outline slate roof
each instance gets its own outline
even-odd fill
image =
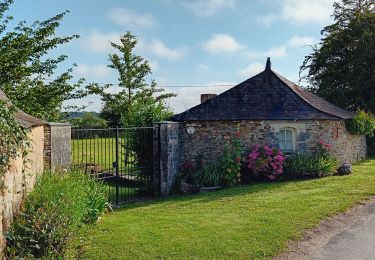
[[[173,116],[169,120],[176,121],[199,121],[222,120],[306,120],[316,119],[321,120],[327,119],[334,120],[348,119],[352,118],[355,114],[340,108],[324,100],[283,77],[271,69],[270,59],[268,59],[265,70],[215,97],[182,113]]]
[[[39,125],[43,125],[47,124],[47,122],[38,118],[32,116],[18,109],[14,114],[14,116],[19,123],[25,127],[29,128],[30,127]],[[10,105],[11,105],[11,102],[10,101],[3,91],[0,88],[0,100],[4,101]]]

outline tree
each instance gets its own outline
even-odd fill
[[[101,118],[93,112],[83,112],[82,116],[73,118],[72,118],[68,121],[75,126],[77,126],[83,128],[103,128],[107,127],[107,122],[103,119]]]
[[[106,119],[111,126],[119,125],[124,127],[131,126],[150,126],[154,122],[163,120],[172,114],[165,102],[168,98],[175,96],[175,94],[169,93],[164,93],[165,89],[157,88],[157,83],[153,80],[147,85],[146,78],[151,72],[151,68],[148,61],[139,56],[134,54],[134,49],[137,43],[137,39],[129,31],[125,35],[121,36],[120,44],[110,43],[119,53],[110,54],[109,59],[110,63],[109,67],[117,70],[120,91],[116,93],[111,93],[106,90],[112,85],[107,85],[103,87],[95,85],[90,88],[93,93],[100,95],[104,104],[101,112],[101,116]]]
[[[307,71],[306,79],[311,83],[311,91],[331,102],[341,107],[354,111],[361,109],[375,113],[375,5],[373,0],[342,0],[334,4],[334,14],[333,12],[334,23],[325,27],[321,33],[323,37],[319,46],[313,46],[313,50],[311,54],[306,56],[300,72]]]
[[[5,15],[14,0],[3,0],[0,4],[0,86],[15,106],[34,116],[49,120],[58,120],[62,118],[61,110],[64,101],[82,97],[85,93],[81,87],[85,79],[80,79],[77,83],[73,84],[69,82],[72,78],[72,67],[60,74],[56,71],[59,65],[67,59],[67,55],[61,55],[56,58],[47,56],[51,50],[69,42],[74,39],[78,38],[78,35],[66,36],[60,37],[56,35],[56,30],[60,25],[60,23],[68,11],[64,12],[44,21],[36,21],[30,25],[23,21],[19,22],[17,26],[9,31],[8,27],[9,23],[14,18],[10,16]]]

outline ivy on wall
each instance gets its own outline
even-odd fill
[[[14,117],[15,108],[11,106],[4,101],[0,101],[0,179],[9,168],[10,166],[10,161],[17,158],[21,154],[24,159],[30,144],[28,137],[29,129],[26,128],[20,125]]]

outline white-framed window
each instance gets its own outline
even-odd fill
[[[295,144],[294,139],[295,139],[294,135],[294,131],[291,129],[281,129],[279,132],[279,149],[284,152],[288,153],[289,152],[294,152],[295,150]]]

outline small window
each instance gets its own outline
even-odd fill
[[[288,129],[283,129],[285,130],[280,130],[279,135],[279,148],[284,152],[292,152],[294,151],[293,132],[292,130]]]

